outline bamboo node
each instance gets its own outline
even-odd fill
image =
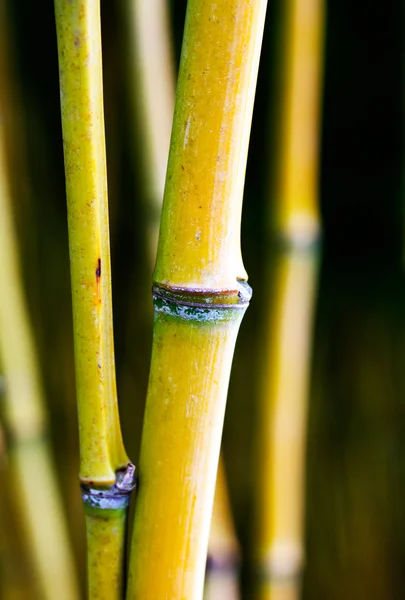
[[[115,510],[127,508],[129,504],[131,494],[136,486],[136,482],[135,467],[132,463],[128,463],[127,468],[117,471],[115,484],[106,488],[94,487],[81,483],[82,500],[85,505],[91,508],[106,510]]]
[[[320,248],[322,240],[322,235],[320,229],[315,229],[311,231],[288,230],[275,235],[276,244],[283,250],[294,250],[308,252],[318,251]]]
[[[229,289],[190,288],[175,286],[171,286],[155,283],[153,284],[152,293],[154,298],[160,298],[174,304],[198,308],[206,308],[212,306],[216,308],[243,308],[248,305],[252,295],[252,290],[247,281],[237,280],[234,289]]]
[[[259,578],[264,580],[283,581],[287,580],[290,581],[299,579],[301,577],[303,568],[303,556],[302,549],[298,546],[285,542],[279,542],[273,547],[269,556],[260,563],[259,568]]]
[[[249,303],[252,294],[252,290],[246,281],[237,281],[234,289],[210,289],[188,288],[164,285],[155,283],[152,288],[155,311],[188,320],[211,322],[227,321],[234,316],[235,312],[245,311]]]

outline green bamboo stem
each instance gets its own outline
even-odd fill
[[[300,598],[300,581],[305,558],[304,543],[305,467],[308,382],[311,356],[312,323],[314,314],[319,256],[319,240],[321,228],[318,204],[318,149],[319,137],[323,33],[323,0],[289,0],[283,7],[283,25],[279,53],[282,57],[279,73],[278,133],[273,195],[277,200],[273,214],[277,241],[276,248],[267,264],[268,280],[272,282],[272,292],[267,303],[271,308],[265,319],[265,334],[258,427],[255,546],[254,550],[255,566],[258,577],[256,596],[262,600],[289,600]]]
[[[76,383],[79,419],[80,453],[80,478],[85,511],[87,535],[89,598],[121,599],[124,585],[125,525],[134,472],[123,447],[118,411],[114,358],[106,164],[103,103],[100,9],[100,0],[55,0],[66,184],[75,348]]]
[[[24,543],[33,567],[40,596],[45,599],[63,598],[70,599],[79,597],[74,566],[69,544],[55,472],[48,443],[45,438],[47,422],[34,343],[19,270],[17,246],[11,211],[11,201],[5,153],[4,124],[4,112],[0,112],[0,341],[0,360],[4,377],[5,392],[2,410],[8,442],[8,486],[19,521],[24,532]],[[2,94],[7,81],[1,78]]]
[[[153,289],[155,317],[152,357],[139,467],[140,485],[136,503],[127,599],[184,598],[195,600],[202,598],[208,540],[229,375],[238,329],[250,297],[240,253],[240,221],[245,166],[266,5],[265,1],[250,3],[220,0],[214,4],[207,1],[191,0],[188,5],[170,152]]]

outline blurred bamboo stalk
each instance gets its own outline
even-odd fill
[[[62,503],[57,485],[57,477],[46,435],[47,418],[35,348],[20,270],[17,242],[13,219],[9,168],[6,154],[8,143],[6,137],[7,107],[12,100],[9,95],[5,17],[4,6],[1,2],[0,71],[0,309],[0,363],[4,380],[4,398],[2,414],[7,446],[2,466],[2,478],[6,483],[2,488],[2,503],[7,505],[9,509],[7,520],[3,517],[5,532],[16,550],[14,557],[24,566],[26,557],[31,580],[26,584],[23,566],[18,581],[5,582],[6,594],[10,597],[23,593],[25,598],[36,597],[52,600],[58,598],[69,600],[79,597],[75,569],[63,513]],[[21,546],[17,550],[14,541],[18,536],[16,531],[10,532],[8,525],[13,520],[20,533]]]
[[[256,566],[260,577],[257,597],[263,599],[286,599],[299,597],[300,579],[304,556],[303,518],[305,491],[305,474],[307,395],[310,360],[312,323],[315,302],[318,265],[317,252],[309,250],[289,250],[274,258],[271,276],[273,281],[272,310],[265,331],[270,346],[267,350],[263,371],[261,419],[257,493]]]
[[[140,485],[136,505],[127,599],[169,597],[196,600],[202,597],[208,540],[227,389],[234,347],[240,323],[250,297],[240,253],[240,219],[245,166],[266,5],[265,0],[252,4],[221,0],[215,4],[189,0],[182,55],[154,281],[155,322],[151,369],[140,457]]]
[[[138,125],[142,147],[143,172],[146,180],[146,191],[148,215],[148,240],[152,266],[155,262],[161,211],[174,106],[174,72],[167,0],[153,0],[146,4],[141,0],[128,0],[125,4],[129,23],[128,40],[130,47],[130,71],[129,75],[132,85],[131,101],[134,106],[134,117]],[[224,466],[221,458],[219,465],[209,542],[205,590],[204,595],[205,600],[235,600],[239,597],[238,584],[239,549],[234,528],[229,501]]]
[[[89,597],[108,600],[121,599],[124,587],[125,536],[127,512],[134,481],[134,468],[129,462],[123,446],[119,420],[115,376],[107,186],[103,99],[100,9],[100,0],[84,0],[77,2],[66,0],[55,0],[65,166],[73,310],[77,398],[78,402],[80,445],[80,477],[86,521],[88,558],[88,581]]]
[[[255,550],[255,567],[258,574],[257,597],[261,599],[282,600],[298,599],[300,594],[300,577],[304,560],[304,522],[306,431],[308,383],[311,352],[312,323],[315,303],[318,266],[318,249],[321,226],[318,205],[318,157],[324,17],[323,0],[291,0],[283,6],[284,13],[283,32],[281,36],[280,95],[278,106],[279,138],[274,190],[276,234],[280,246],[269,260],[268,271],[272,288],[271,307],[267,320],[266,336],[258,426]]]
[[[240,549],[234,527],[228,493],[225,470],[221,454],[218,467],[208,547],[208,555],[205,579],[204,600],[238,600],[240,596],[238,579],[239,573]]]
[[[172,56],[172,48],[169,23],[168,0],[125,0],[125,6],[127,19],[130,71],[129,78],[131,85],[131,101],[135,108],[134,114],[136,123],[136,129],[142,142],[141,161],[146,190],[147,210],[147,226],[149,249],[152,264],[155,262],[164,187],[169,149],[170,137],[173,119],[175,88],[175,75]]]

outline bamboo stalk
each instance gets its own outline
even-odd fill
[[[131,66],[129,76],[132,86],[132,102],[135,108],[135,119],[141,134],[143,171],[146,181],[149,250],[152,267],[155,263],[161,211],[174,106],[174,75],[167,0],[152,0],[146,4],[141,0],[127,0],[126,5],[126,14],[130,27],[128,34]],[[236,600],[238,596],[238,581],[239,549],[230,508],[225,472],[222,459],[220,460],[217,479],[209,541],[204,596],[205,600]]]
[[[4,110],[0,110],[0,329],[0,358],[4,379],[5,391],[2,409],[8,442],[7,487],[11,497],[10,503],[17,516],[16,520],[22,528],[24,544],[35,578],[34,584],[40,597],[45,599],[64,598],[68,600],[79,597],[73,560],[70,549],[54,467],[48,442],[45,437],[47,421],[33,337],[23,290],[18,260],[18,252],[11,210],[11,202],[5,153],[4,124]],[[2,94],[8,82],[1,76]]]
[[[284,8],[285,13],[281,40],[284,57],[280,73],[282,80],[279,108],[279,158],[276,169],[276,235],[283,241],[268,265],[273,289],[271,308],[267,321],[258,435],[255,558],[259,579],[256,596],[261,599],[282,600],[300,598],[300,577],[304,561],[304,524],[306,428],[308,384],[311,350],[311,337],[318,271],[320,224],[317,189],[318,181],[318,151],[323,33],[323,0],[291,0]]]
[[[222,454],[219,461],[210,531],[204,593],[204,600],[236,600],[240,597],[238,577],[239,573],[240,549],[234,527],[228,493],[225,471]]]
[[[304,544],[303,521],[304,516],[307,395],[311,348],[311,336],[316,290],[318,259],[316,250],[308,248],[307,252],[300,250],[289,250],[274,258],[272,277],[274,290],[272,312],[265,331],[269,346],[263,366],[262,405],[260,413],[259,448],[260,465],[258,469],[257,499],[256,558],[260,576],[257,597],[265,599],[299,598],[300,586],[300,576],[304,559]]]
[[[140,485],[136,503],[127,597],[131,600],[137,598],[184,598],[196,600],[202,597],[207,548],[226,397],[233,352],[240,323],[250,298],[240,251],[240,222],[244,175],[266,4],[264,0],[252,2],[190,0],[188,5],[157,257],[153,289],[155,318],[151,368],[142,438],[139,473]]]
[[[100,17],[100,0],[86,0],[71,2],[67,0],[55,0],[61,98],[62,124],[64,148],[73,310],[77,396],[79,419],[80,453],[80,477],[87,529],[89,597],[94,598],[117,599],[122,597],[124,582],[125,526],[130,494],[133,487],[134,468],[129,462],[123,446],[118,413],[114,358],[106,164],[103,101]]]
[[[168,157],[171,129],[173,120],[174,100],[175,91],[174,86],[175,78],[170,37],[168,6],[167,0],[125,0],[126,14],[129,27],[128,42],[131,68],[129,75],[132,102],[136,107],[136,124],[142,140],[142,159],[147,199],[147,219],[148,239],[151,262],[155,262],[161,210]]]
[[[12,117],[13,95],[13,84],[7,35],[7,16],[4,2],[0,2],[0,265],[0,356],[1,378],[0,387],[3,446],[1,454],[2,506],[8,510],[3,514],[2,523],[6,541],[8,573],[4,575],[4,597],[14,597],[75,600],[80,594],[57,479],[57,474],[46,435],[48,423],[34,339],[20,270],[19,251],[13,216],[12,170],[10,164],[10,147],[15,141],[14,121]]]
[[[318,199],[318,153],[320,120],[319,116],[324,26],[324,4],[322,0],[289,0],[283,7],[282,23],[283,33],[280,37],[280,92],[277,115],[279,125],[274,196],[277,200],[275,211],[276,234],[296,245],[310,245],[313,240],[319,238],[320,230]]]
[[[16,513],[15,506],[8,486],[2,485],[0,489],[0,597],[5,600],[17,600],[21,598],[29,600],[38,598],[38,587],[35,583],[32,566],[29,562],[22,534],[23,534],[19,517]],[[8,469],[8,464],[5,435],[0,421],[0,480],[5,483],[10,480]],[[3,400],[3,379],[0,377],[0,400]]]

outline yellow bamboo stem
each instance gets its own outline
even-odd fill
[[[318,264],[316,252],[299,250],[282,253],[274,259],[272,278],[273,283],[272,312],[265,332],[269,346],[263,366],[262,404],[260,414],[257,498],[256,560],[260,576],[258,599],[299,598],[300,575],[304,559],[303,517],[305,493],[305,462],[307,399],[311,344],[312,321],[314,309]]]
[[[155,262],[161,210],[166,172],[174,105],[174,71],[170,35],[168,5],[167,0],[126,0],[127,16],[129,27],[128,37],[131,71],[129,75],[132,89],[132,102],[137,107],[136,114],[137,128],[141,134],[143,173],[145,177],[147,202],[148,226],[148,240],[153,263]]]
[[[16,517],[16,521],[21,528],[24,549],[33,572],[35,590],[41,598],[50,599],[59,598],[69,600],[79,597],[75,571],[68,538],[50,447],[44,436],[47,428],[47,421],[32,331],[24,294],[18,259],[18,251],[11,208],[12,204],[6,155],[5,122],[6,91],[7,85],[5,58],[5,37],[1,36],[1,55],[0,80],[1,84],[0,113],[0,326],[0,360],[4,382],[4,400],[2,408],[8,443],[8,464],[2,474],[7,476],[4,493],[9,495],[8,501]]]
[[[115,483],[115,471],[126,465],[128,460],[122,444],[117,407],[113,342],[107,187],[102,78],[100,12],[99,0],[85,0],[81,1],[55,0],[58,47],[67,198],[73,308],[75,337],[75,355],[81,455],[80,481],[109,485]]]
[[[300,576],[304,560],[304,543],[303,520],[305,489],[305,463],[308,380],[311,350],[311,338],[318,266],[318,254],[317,243],[321,232],[318,205],[318,161],[323,33],[323,0],[291,0],[283,7],[284,15],[281,53],[285,57],[280,68],[281,84],[279,103],[279,152],[275,175],[276,221],[276,234],[283,239],[283,246],[276,251],[269,268],[273,291],[270,302],[271,308],[266,329],[266,346],[259,418],[255,556],[259,580],[256,596],[261,599],[284,600],[300,597]]]
[[[238,576],[240,555],[240,550],[234,527],[228,494],[224,464],[222,456],[219,461],[214,500],[208,547],[208,553],[204,592],[204,600],[238,600],[239,594]]]
[[[21,525],[15,511],[14,498],[11,498],[10,490],[5,483],[9,481],[8,464],[6,452],[6,442],[4,432],[0,422],[0,480],[5,484],[0,486],[0,597],[5,600],[18,600],[23,597],[29,600],[35,600],[38,595],[38,587],[34,585],[34,579],[32,566],[27,559],[27,552],[25,552],[24,542],[21,538]],[[3,381],[0,376],[0,399],[3,399]]]
[[[139,466],[140,485],[136,505],[127,598],[132,599],[174,598],[196,600],[202,598],[207,547],[226,397],[233,352],[239,326],[250,296],[240,252],[240,214],[249,135],[266,5],[265,0],[250,2],[189,0],[183,47],[154,281],[155,324],[150,375]]]
[[[276,185],[273,191],[277,200],[276,213],[276,229],[286,238],[311,242],[320,232],[318,201],[318,154],[320,121],[319,117],[324,23],[324,4],[322,0],[288,0],[283,6],[283,33],[281,39],[280,94],[278,102],[279,112],[279,129]]]
[[[142,156],[147,184],[148,235],[149,249],[152,265],[155,261],[161,211],[174,106],[174,75],[167,0],[152,0],[146,3],[141,0],[127,0],[127,6],[130,28],[129,43],[130,41],[132,97],[142,141]],[[239,551],[229,503],[225,473],[222,460],[220,459],[215,493],[208,551],[208,558],[204,596],[205,600],[229,600],[238,598],[238,573]]]
[[[103,598],[110,600],[121,597],[123,586],[126,514],[132,483],[133,467],[129,467],[126,473],[130,480],[122,488],[119,473],[124,472],[129,462],[123,446],[118,413],[114,358],[106,163],[103,100],[100,13],[100,0],[55,0],[66,182],[73,310],[77,396],[79,417],[80,453],[80,476],[86,515],[88,554],[89,598]],[[109,536],[111,543],[101,548],[96,545]],[[111,587],[104,586],[105,580],[119,582]],[[120,520],[119,535],[115,531]],[[110,518],[115,509],[116,515]]]

